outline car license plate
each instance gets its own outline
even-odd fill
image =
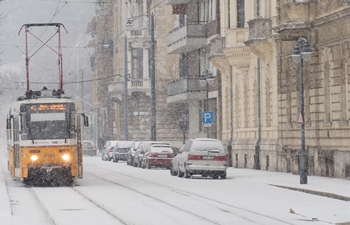
[[[166,158],[168,156],[166,155],[158,155],[159,158]]]
[[[205,160],[213,160],[214,158],[214,156],[202,156],[202,159]]]

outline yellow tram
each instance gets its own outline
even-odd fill
[[[11,175],[15,179],[19,179],[26,184],[49,182],[53,182],[59,184],[72,185],[75,179],[83,177],[82,134],[82,126],[88,126],[88,118],[81,110],[81,102],[73,99],[62,97],[60,91],[42,89],[41,91],[27,92],[25,97],[21,97],[11,105],[8,115],[7,122],[8,163],[8,169]]]

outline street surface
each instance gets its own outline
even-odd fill
[[[350,201],[335,199],[277,187],[272,185],[279,185],[286,186],[291,183],[300,188],[306,188],[310,187],[317,190],[316,183],[323,185],[328,181],[330,185],[328,189],[350,198],[350,181],[346,180],[314,177],[321,180],[313,181],[313,177],[309,177],[309,185],[299,185],[299,176],[290,174],[229,168],[226,180],[216,180],[198,177],[188,179],[171,176],[168,169],[144,169],[127,166],[125,162],[114,163],[106,161],[102,161],[100,157],[84,157],[84,178],[77,181],[75,187],[26,187],[19,181],[15,181],[11,179],[6,167],[6,149],[0,148],[0,178],[3,176],[8,194],[12,215],[5,220],[8,224],[19,225],[36,225],[40,224],[69,225],[73,224],[96,225],[117,225],[121,224],[134,225],[173,225],[188,224],[201,225],[264,224],[268,225],[281,224],[335,224],[350,221]],[[332,180],[340,185],[331,185]]]

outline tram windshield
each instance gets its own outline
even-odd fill
[[[70,130],[73,118],[71,115],[70,104],[36,104],[34,105],[26,105],[26,109],[23,114],[21,123],[22,131],[22,140],[36,140],[59,139],[65,139],[70,138]]]

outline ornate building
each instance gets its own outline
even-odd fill
[[[308,155],[308,173],[323,176],[350,177],[349,122],[349,99],[348,64],[349,59],[348,46],[350,29],[345,25],[349,22],[349,1],[277,0],[258,0],[254,1],[230,0],[221,3],[221,34],[224,48],[210,61],[222,72],[223,118],[223,140],[232,144],[232,162],[235,167],[253,168],[266,170],[299,173],[299,158],[301,146],[301,125],[297,123],[300,112],[300,83],[304,83],[305,115],[303,119],[306,129],[306,151]],[[296,42],[301,37],[307,39],[313,52],[311,60],[303,64],[305,81],[300,81],[300,65],[292,62],[291,55]]]

